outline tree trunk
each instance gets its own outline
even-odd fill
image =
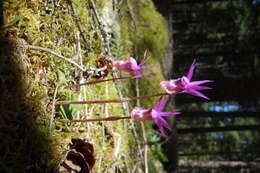
[[[204,133],[215,132],[232,131],[237,131],[254,130],[258,130],[260,127],[260,125],[241,125],[239,126],[231,126],[219,127],[203,128],[205,127],[197,128],[179,128],[177,129],[178,133],[179,134],[196,133]]]
[[[0,3],[0,29],[4,23],[3,18],[3,1],[1,0]],[[1,30],[2,30],[2,29],[1,28]]]
[[[242,154],[238,152],[197,152],[195,153],[179,153],[178,156],[198,156],[211,155],[215,155],[213,156],[218,155],[233,155]]]
[[[252,162],[234,161],[207,161],[189,160],[179,160],[179,167],[182,168],[191,168],[208,169],[213,169],[230,168],[249,168],[255,170],[260,170],[260,163],[256,162]]]
[[[239,117],[246,118],[251,117],[260,118],[260,113],[258,112],[182,112],[181,117],[182,118],[209,118],[207,117],[216,118],[234,118]]]

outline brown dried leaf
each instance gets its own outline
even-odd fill
[[[95,163],[94,152],[94,150],[93,145],[80,139],[72,139],[72,143],[70,147],[72,149],[67,153],[66,160],[62,162],[60,166],[59,165],[58,173],[72,173],[76,172],[83,173],[91,173],[91,171]]]
[[[67,156],[67,160],[71,161],[70,162],[66,162],[66,163],[69,167],[75,171],[82,173],[89,173],[90,171],[89,166],[82,153],[78,152],[74,149],[73,149],[69,151]],[[68,165],[69,164],[71,165]]]
[[[81,171],[81,167],[79,165],[75,164],[75,161],[69,160],[65,160],[64,162],[67,166],[76,171],[79,172]]]
[[[89,166],[90,170],[92,169],[95,163],[94,150],[93,145],[80,139],[72,139],[72,142],[71,149],[75,149],[78,152],[82,153],[87,162]]]

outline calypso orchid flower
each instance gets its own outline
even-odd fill
[[[118,70],[121,70],[125,72],[133,72],[135,76],[143,76],[143,74],[139,71],[146,68],[150,68],[153,66],[144,66],[144,62],[145,64],[147,57],[146,59],[147,52],[145,52],[143,60],[139,63],[141,64],[137,64],[137,61],[133,58],[131,56],[130,60],[124,61],[116,60],[115,59],[112,63],[114,67]]]
[[[162,81],[160,84],[160,88],[164,90],[169,94],[184,93],[188,93],[195,96],[201,97],[206,99],[210,99],[209,98],[197,90],[205,90],[212,89],[212,88],[204,86],[200,86],[200,85],[205,83],[212,82],[211,80],[207,80],[195,81],[191,82],[191,81],[195,67],[195,60],[194,60],[189,69],[187,76],[183,76],[180,78],[174,80],[166,81]]]
[[[168,116],[174,116],[180,114],[180,112],[162,112],[167,102],[167,99],[163,99],[163,97],[162,95],[154,108],[145,109],[140,107],[136,107],[132,110],[131,115],[131,116],[133,119],[142,120],[152,120],[155,122],[159,129],[162,134],[165,135],[163,127],[164,128],[166,128],[171,131],[172,130],[168,123],[163,119],[163,117]]]
[[[153,97],[164,96],[174,94],[183,93],[187,93],[200,97],[207,99],[210,99],[199,91],[201,90],[205,90],[212,89],[212,88],[204,86],[200,86],[200,85],[205,83],[212,82],[211,80],[191,81],[195,67],[195,60],[194,60],[189,69],[187,76],[183,76],[180,78],[174,80],[166,81],[162,81],[160,84],[160,88],[166,91],[165,93],[159,93],[150,95],[133,97],[127,98],[123,98],[107,100],[102,100],[80,101],[57,101],[56,104],[94,104],[115,103],[119,103],[126,102],[134,100],[143,99],[147,99]],[[99,82],[114,80],[117,80],[133,78],[137,78],[150,75],[155,75],[155,73],[153,72],[149,74],[142,74],[137,70],[144,68],[151,68],[148,66],[142,66],[144,63],[144,59],[139,65],[140,67],[133,68],[130,62],[129,69],[128,67],[124,67],[124,65],[119,65],[118,69],[123,68],[126,72],[128,68],[128,72],[133,72],[137,75],[130,77],[126,77],[114,79],[104,80]],[[91,82],[93,81],[86,83],[87,84],[93,84],[98,82]],[[132,64],[137,64],[135,60],[134,59]],[[80,86],[85,84],[78,84],[80,85],[74,85],[76,86]],[[70,87],[72,86],[68,86],[68,88]],[[126,63],[125,61],[123,64]],[[138,110],[137,108],[136,111]]]

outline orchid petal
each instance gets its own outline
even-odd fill
[[[151,68],[155,67],[159,67],[159,65],[152,65],[150,66],[141,66],[141,69]],[[140,66],[140,65],[139,64],[139,66]]]
[[[135,70],[139,70],[139,66],[137,64],[136,60],[134,58],[130,58],[129,62],[130,60],[130,64],[133,71],[134,70],[135,72]]]
[[[195,67],[196,60],[194,60],[189,69],[187,76],[187,77],[190,81],[191,79],[192,78]]]
[[[145,50],[144,55],[144,57],[141,61],[139,65],[142,66],[147,60],[148,59],[147,54],[147,50]]]
[[[135,72],[134,70],[134,75],[137,77],[143,77],[144,75],[140,72],[137,70]]]
[[[171,131],[172,131],[171,127],[169,125],[164,119],[160,117],[160,118],[157,119],[157,120],[160,125],[161,126],[166,128]]]
[[[161,96],[154,109],[159,112],[161,112],[164,108],[167,102],[167,99],[163,99],[163,96]]]
[[[212,88],[204,86],[198,86],[194,85],[196,86],[189,86],[187,87],[195,90],[207,90],[212,89]]]
[[[168,124],[164,119],[160,118],[158,118],[154,119],[154,120],[160,131],[163,136],[166,136],[164,132],[163,126],[164,127],[170,130],[171,131],[172,130]]]
[[[164,129],[163,126],[160,126],[156,123],[157,126],[157,125],[161,134],[164,136],[166,136],[165,132],[164,132]],[[155,121],[156,122],[156,121]]]
[[[197,91],[193,89],[190,88],[184,92],[191,94],[195,96],[201,97],[206,99],[209,100],[209,98],[203,94],[198,91]]]
[[[202,84],[210,82],[214,82],[211,80],[203,80],[199,81],[195,81],[191,82],[187,85],[192,86],[193,86]]]
[[[142,69],[151,68],[155,66],[145,66],[139,65],[141,68]]]
[[[160,116],[174,116],[182,113],[180,112],[160,112]]]

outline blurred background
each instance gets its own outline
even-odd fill
[[[209,101],[196,97],[188,95],[179,95],[174,98],[175,102],[175,109],[184,113],[175,119],[176,131],[166,143],[166,154],[169,161],[165,161],[164,165],[168,171],[183,172],[259,172],[260,168],[259,108],[260,69],[259,65],[260,57],[260,2],[256,0],[157,0],[155,3],[159,11],[167,18],[171,37],[171,43],[169,47],[168,56],[164,61],[171,65],[166,67],[168,79],[176,78],[186,74],[189,67],[194,58],[197,60],[197,67],[195,73],[194,80],[203,80],[207,79],[215,81],[208,86],[215,88],[204,93],[212,99]]]

